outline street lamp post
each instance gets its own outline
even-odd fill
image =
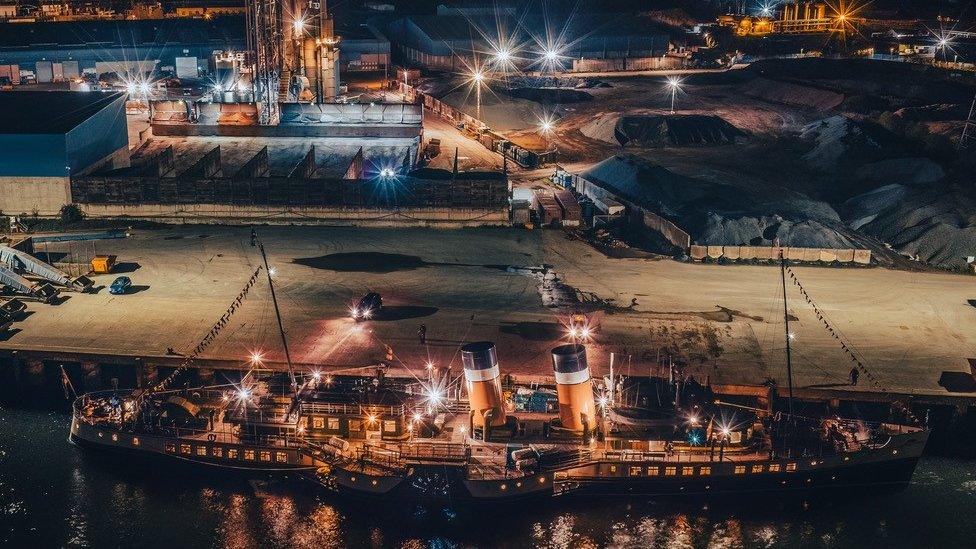
[[[676,111],[675,110],[675,103],[676,93],[680,87],[681,81],[677,76],[668,77],[667,84],[671,91],[671,103],[670,114],[674,115]]]
[[[480,69],[476,69],[472,75],[472,79],[475,85],[476,101],[476,117],[480,122],[481,118],[481,88],[484,78],[484,74]]]

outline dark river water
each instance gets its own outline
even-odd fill
[[[565,548],[606,547],[975,547],[976,541],[976,462],[955,459],[927,458],[920,463],[912,485],[902,492],[808,501],[745,500],[713,502],[669,500],[555,501],[501,511],[349,504],[340,501],[299,479],[249,478],[232,473],[147,462],[84,451],[67,442],[69,416],[60,412],[0,408],[0,547],[319,547],[542,547]]]

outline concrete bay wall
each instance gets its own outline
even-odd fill
[[[777,260],[781,255],[790,261],[817,262],[829,263],[834,262],[864,264],[871,264],[871,251],[863,249],[834,249],[791,247],[757,246],[714,246],[690,245],[690,255],[692,259],[696,260],[724,258],[730,260]]]
[[[68,177],[9,177],[0,176],[0,212],[7,215],[30,214],[36,213],[40,215],[57,215],[63,205],[71,202],[70,182]]]
[[[174,223],[225,222],[243,222],[267,224],[318,224],[386,227],[413,226],[426,226],[447,228],[485,226],[510,226],[508,207],[484,208],[409,208],[390,210],[366,208],[347,208],[272,206],[241,206],[222,204],[88,204],[78,204],[89,218],[125,218]]]

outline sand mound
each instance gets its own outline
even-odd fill
[[[832,172],[892,157],[901,157],[906,149],[902,140],[879,125],[864,121],[855,121],[840,114],[805,125],[801,130],[800,137],[813,142],[815,146],[803,156],[811,167],[827,172]]]
[[[898,184],[890,184],[878,188],[850,199],[841,206],[841,214],[851,228],[857,229],[877,218],[880,213],[890,208],[898,206],[909,190],[906,186]]]
[[[618,116],[608,115],[596,119],[582,126],[579,130],[588,137],[617,145],[647,147],[687,146],[731,143],[746,134],[720,117],[701,115],[640,115]]]
[[[862,225],[859,230],[891,245],[899,252],[934,265],[949,268],[960,268],[965,265],[967,256],[976,256],[976,200],[970,192],[946,188],[935,188],[904,194],[895,204],[885,201],[878,202],[876,211],[864,210],[873,216],[872,220]]]
[[[595,165],[583,173],[582,177],[631,202],[639,204],[672,220],[691,235],[695,242],[717,245],[769,245],[776,239],[786,245],[813,247],[852,247],[851,240],[844,234],[850,232],[840,220],[840,216],[827,204],[790,191],[774,192],[768,189],[761,192],[751,188],[681,176],[659,166],[631,155],[617,155]]]
[[[899,183],[907,185],[917,185],[933,183],[943,178],[945,173],[941,166],[927,158],[896,158],[865,164],[856,170],[856,176],[861,180],[880,183]]]
[[[700,225],[693,227],[694,233],[699,242],[706,242],[710,245],[772,245],[774,241],[787,246],[830,248],[849,248],[856,247],[849,238],[827,223],[816,220],[790,221],[778,215],[760,216],[726,217],[713,212],[705,217]]]
[[[512,97],[534,101],[544,104],[566,104],[593,101],[593,96],[587,92],[576,89],[558,88],[527,88],[526,87],[509,89],[507,93]]]
[[[834,109],[844,101],[844,95],[832,91],[764,78],[756,78],[740,86],[745,95],[766,101],[823,111]]]

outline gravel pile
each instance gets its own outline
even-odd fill
[[[720,117],[703,115],[623,115],[606,115],[597,118],[581,127],[580,131],[588,137],[616,145],[646,147],[685,146],[723,144],[733,143],[746,134]]]

